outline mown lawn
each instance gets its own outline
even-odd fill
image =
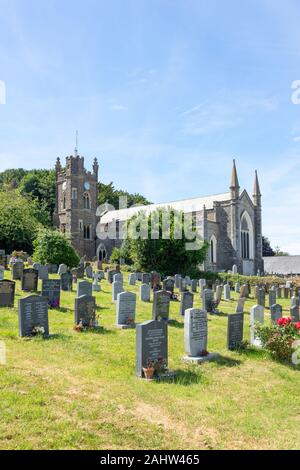
[[[23,295],[18,281],[15,309],[0,309],[0,339],[5,341],[7,350],[7,364],[0,367],[0,449],[275,449],[300,449],[300,371],[273,361],[265,351],[230,352],[226,350],[227,315],[234,312],[236,302],[221,302],[219,316],[209,316],[209,351],[220,353],[220,360],[199,366],[183,364],[183,320],[179,314],[179,303],[171,302],[171,316],[175,321],[169,328],[169,367],[178,373],[174,383],[146,382],[135,377],[135,330],[120,330],[115,327],[115,305],[111,301],[111,285],[102,280],[102,292],[96,294],[100,323],[103,328],[100,332],[77,333],[73,330],[75,293],[62,293],[61,310],[49,310],[50,339],[22,339],[18,337],[17,301]],[[137,323],[150,319],[152,305],[137,302]],[[249,309],[254,303],[253,298],[246,302],[245,339],[249,339]],[[284,315],[288,314],[289,300],[278,300],[285,308]],[[128,287],[126,274],[124,274],[125,288],[138,293],[138,287]],[[195,306],[200,306],[200,293],[195,295]],[[265,317],[267,322],[271,319],[267,310]],[[6,270],[6,278],[10,277]]]

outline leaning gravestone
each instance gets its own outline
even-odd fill
[[[272,322],[275,323],[281,318],[282,318],[282,306],[278,304],[275,304],[270,307],[271,319]]]
[[[161,365],[162,363],[167,369],[168,365],[168,327],[167,322],[164,322],[152,320],[153,321],[148,321],[141,324],[137,324],[136,329],[136,375],[139,377],[144,377],[143,369],[147,367],[151,364],[154,368],[157,364]]]
[[[72,291],[73,276],[72,275],[70,272],[65,272],[67,273],[63,273],[60,277],[61,281],[61,290],[66,291]]]
[[[152,315],[152,319],[158,321],[166,321],[166,323],[169,319],[170,298],[170,294],[166,291],[161,290],[153,293],[153,302]]]
[[[264,307],[260,305],[254,305],[250,310],[250,343],[255,346],[260,347],[261,347],[261,343],[260,339],[255,336],[255,323],[258,323],[263,324],[264,322]]]
[[[96,317],[96,300],[94,296],[84,295],[78,298],[75,298],[75,323],[76,325],[80,324],[84,327],[93,327],[97,326]]]
[[[41,264],[38,270],[38,278],[41,280],[47,280],[49,277],[48,267]]]
[[[139,291],[140,293],[140,300],[144,302],[150,302],[151,288],[149,284],[142,284],[140,287]]]
[[[46,280],[42,280],[42,290],[41,295],[48,300],[48,305],[52,308],[59,308],[60,304],[60,280],[58,279],[50,279]]]
[[[121,328],[125,329],[126,328],[131,328],[135,327],[136,303],[136,294],[129,292],[122,292],[117,295],[116,316],[116,325]]]
[[[112,284],[112,301],[115,302],[117,301],[117,298],[118,294],[124,291],[123,287],[123,283],[115,281]]]
[[[244,298],[239,298],[237,304],[236,308],[236,312],[234,313],[239,314],[245,313],[244,312],[244,308],[246,299]]]
[[[183,316],[185,315],[185,311],[188,309],[189,309],[193,308],[194,296],[192,293],[188,292],[184,292],[181,294],[180,311],[180,315]]]
[[[15,282],[10,280],[3,280],[1,281],[0,282],[0,307],[8,307],[12,308],[14,307],[15,287]]]
[[[22,278],[24,266],[24,263],[20,261],[16,261],[12,266],[12,279],[15,280],[21,280]]]
[[[68,270],[66,265],[64,264],[60,264],[58,270],[58,275],[61,276],[66,273],[67,273]]]
[[[34,269],[30,268],[26,269],[24,269],[23,272],[21,283],[21,289],[24,291],[37,291],[38,285],[38,271]]]
[[[228,316],[227,342],[227,349],[229,350],[233,350],[237,349],[242,345],[243,339],[244,314],[242,313],[236,313]]]
[[[21,337],[32,336],[38,332],[38,328],[40,331],[39,332],[46,336],[50,335],[49,334],[48,311],[48,302],[46,298],[36,295],[31,295],[19,300],[18,306],[19,328],[19,334]]]
[[[84,295],[92,296],[92,283],[91,283],[87,281],[80,281],[79,283],[78,281],[77,288],[76,297],[80,297]]]
[[[208,313],[213,313],[214,309],[214,294],[212,290],[210,289],[205,289],[203,293],[203,309]]]
[[[206,361],[211,360],[216,357],[216,354],[209,354],[207,350],[208,332],[208,327],[207,312],[203,310],[199,309],[194,309],[192,308],[185,311],[184,328],[184,344],[186,356],[182,359],[185,361],[198,363]]]

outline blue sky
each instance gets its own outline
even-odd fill
[[[254,168],[258,169],[263,197],[264,234],[270,238],[272,243],[293,254],[300,254],[300,228],[299,219],[300,195],[300,107],[291,102],[292,82],[300,78],[300,5],[298,0],[205,0],[92,0],[80,1],[0,0],[0,79],[6,83],[6,105],[0,105],[0,171],[13,167],[53,167],[57,156],[64,157],[73,152],[76,128],[79,132],[79,150],[86,158],[86,165],[90,166],[95,155],[100,160],[100,177],[105,183],[113,181],[116,187],[143,194],[155,203],[228,191],[232,158],[236,158],[241,186],[252,194]]]

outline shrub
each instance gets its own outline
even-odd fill
[[[300,339],[300,322],[293,322],[291,317],[282,317],[274,324],[268,326],[257,324],[255,327],[255,335],[261,340],[263,347],[270,351],[272,356],[276,359],[290,362],[294,351],[293,345],[294,341]]]
[[[70,268],[77,266],[80,259],[74,248],[71,245],[69,240],[60,232],[56,230],[46,229],[39,230],[39,232],[37,237],[34,242],[34,248],[33,259],[43,264],[49,263],[58,265],[64,263]]]

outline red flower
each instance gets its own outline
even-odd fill
[[[296,329],[299,330],[300,330],[300,321],[298,322],[296,322],[295,325]]]
[[[290,324],[291,322],[292,324],[292,318],[290,317],[283,317],[277,320],[277,325],[282,326],[286,326]]]

